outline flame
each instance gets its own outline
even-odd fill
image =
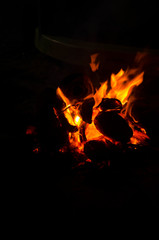
[[[92,118],[92,123],[90,124],[84,122],[80,114],[80,103],[76,103],[72,102],[67,98],[59,87],[57,89],[57,95],[65,102],[66,106],[63,110],[65,116],[70,124],[77,127],[78,131],[74,132],[69,132],[69,138],[70,146],[80,152],[82,152],[84,148],[84,142],[95,139],[100,139],[105,140],[106,136],[102,135],[96,128],[94,124],[94,120],[97,115],[101,109],[98,107],[101,102],[103,98],[114,98],[120,100],[123,106],[124,106],[120,114],[125,119],[128,115],[133,119],[129,124],[133,131],[133,136],[130,140],[130,144],[139,144],[145,141],[148,137],[145,130],[139,126],[137,126],[139,130],[135,129],[137,122],[131,113],[132,105],[135,99],[132,93],[135,87],[140,85],[143,81],[144,72],[141,72],[137,69],[127,69],[125,72],[122,68],[117,74],[112,73],[110,79],[110,85],[111,87],[108,93],[108,83],[107,79],[104,83],[103,82],[98,90],[97,88],[94,94],[93,92],[83,100],[93,97],[95,102],[93,109]],[[96,71],[100,63],[96,62],[97,54],[91,55],[91,62],[90,64],[92,71]],[[83,126],[85,126],[85,140],[81,140]],[[108,138],[111,142],[115,143],[113,139]]]
[[[73,105],[72,105],[71,101],[67,98],[59,87],[58,87],[56,91],[56,93],[63,101],[66,105],[66,107],[62,110],[64,113],[64,114],[70,125],[75,126],[77,126],[78,130],[77,132],[69,132],[69,138],[70,146],[79,150],[80,151],[82,150],[83,146],[80,139],[80,127],[82,123],[82,119],[79,113],[79,111],[77,107]]]
[[[139,74],[137,74],[137,70],[135,69],[131,69],[124,72],[122,68],[116,75],[114,74],[111,75],[111,89],[109,92],[108,97],[111,98],[115,98],[120,100],[123,105],[128,102],[128,100],[135,86],[139,86],[143,81],[143,78],[144,72],[142,72]],[[131,76],[135,76],[132,78],[131,80]]]
[[[91,61],[90,65],[92,72],[94,72],[98,70],[99,68],[100,61],[99,63],[98,58],[99,54],[97,53],[93,54],[89,57],[91,57]]]
[[[70,104],[71,106],[71,104],[70,100],[66,97],[60,88],[58,87],[56,91],[56,94],[61,97],[61,98],[66,105],[68,108]]]
[[[93,122],[91,125],[90,123],[86,130],[86,133],[85,133],[87,137],[87,141],[97,139],[102,136],[102,132],[101,134],[96,128]]]
[[[75,125],[79,127],[82,121],[81,117],[78,115],[76,115],[74,119]]]
[[[102,98],[106,97],[107,87],[107,81],[103,83],[102,83],[100,88],[97,90],[96,88],[96,92],[93,97],[94,97],[95,102],[95,106],[97,106],[101,103],[102,99]]]

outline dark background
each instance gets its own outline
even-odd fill
[[[81,1],[77,3],[70,1],[66,1],[62,4],[58,1],[40,1],[40,20],[42,33],[49,34],[55,36],[59,36],[90,41],[114,44],[126,45],[130,46],[158,48],[158,10],[157,1],[149,1],[123,0],[119,1],[115,0],[110,1],[99,0],[101,1]]]
[[[89,73],[90,69],[65,63],[49,57],[39,52],[34,45],[34,37],[35,27],[39,26],[41,33],[58,36],[89,41],[124,45],[150,49],[158,49],[158,10],[156,1],[147,2],[127,1],[102,1],[85,3],[81,1],[79,6],[77,2],[72,4],[67,1],[63,3],[56,1],[41,1],[41,5],[35,1],[15,1],[5,1],[0,9],[0,54],[1,92],[0,96],[1,124],[0,134],[1,146],[1,164],[5,166],[3,173],[4,199],[5,218],[13,223],[16,218],[25,220],[33,223],[37,217],[41,221],[47,217],[75,216],[96,215],[102,218],[109,212],[119,209],[129,210],[132,214],[136,209],[139,214],[146,211],[155,212],[158,207],[159,200],[158,195],[159,182],[158,175],[158,139],[159,131],[158,122],[159,116],[158,109],[158,100],[159,58],[157,53],[146,58],[144,83],[139,90],[139,94],[142,98],[137,107],[138,116],[151,137],[152,145],[151,152],[140,153],[139,165],[137,160],[127,169],[112,169],[105,178],[105,172],[93,172],[81,169],[72,175],[64,169],[56,159],[51,159],[46,156],[40,158],[32,154],[28,139],[25,133],[28,125],[37,125],[36,110],[39,95],[47,88],[56,88],[62,79],[72,73],[81,72]],[[114,59],[115,51],[112,58],[110,51],[109,54],[103,54],[103,66],[107,66],[101,69],[101,73],[118,71],[122,65],[126,66],[136,54],[128,55],[123,61],[123,54]]]
[[[20,44],[27,39],[28,40],[32,35],[36,25],[40,27],[42,33],[54,36],[66,37],[76,39],[81,39],[86,41],[107,43],[150,48],[158,48],[158,39],[159,41],[158,32],[158,11],[157,0],[148,1],[124,0],[119,1],[115,0],[111,1],[101,1],[96,2],[88,1],[80,1],[80,3],[76,3],[71,1],[62,1],[64,2],[46,0],[46,1],[38,0],[40,1],[7,1],[1,5],[1,42],[11,41]]]

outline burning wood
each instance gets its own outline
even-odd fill
[[[113,98],[103,98],[99,106],[102,111],[112,110],[116,110],[120,112],[122,108],[122,104],[121,104],[120,100]]]
[[[83,120],[84,121],[90,124],[92,121],[93,105],[94,107],[95,102],[94,98],[88,98],[90,99],[86,99],[81,106],[80,113]]]
[[[109,111],[111,112],[99,112],[95,119],[94,118],[94,123],[96,127],[103,135],[108,137],[116,141],[124,142],[128,142],[132,136],[133,135],[133,131],[132,130],[129,126],[125,119],[123,118],[115,112],[113,111]]]
[[[124,144],[129,143],[136,144],[140,142],[139,138],[136,138],[136,136],[141,134],[137,134],[136,129],[133,125],[133,121],[127,119],[133,119],[126,116],[131,116],[131,109],[128,103],[132,101],[131,94],[135,86],[137,86],[142,83],[143,79],[143,72],[141,73],[134,69],[132,69],[125,71],[121,70],[116,75],[112,73],[110,83],[111,87],[109,91],[107,87],[107,81],[101,84],[101,87],[94,92],[91,82],[82,75],[74,77],[67,78],[65,84],[62,85],[62,89],[60,88],[57,89],[57,95],[62,99],[66,106],[63,110],[64,116],[68,121],[70,126],[76,127],[72,132],[71,127],[69,131],[67,126],[66,128],[69,132],[70,147],[77,150],[79,152],[88,152],[87,149],[91,149],[92,144],[97,145],[100,150],[100,146],[107,147],[102,143],[109,139],[112,143],[119,142]],[[142,133],[142,142],[143,140],[143,136],[145,133],[145,140],[147,137],[146,132],[141,131]],[[83,87],[78,89],[79,86],[83,86]],[[103,141],[99,143],[99,139]],[[74,94],[77,92],[81,94]],[[66,90],[64,87],[66,84]],[[84,89],[86,86],[86,92]],[[90,88],[92,90],[90,93]]]

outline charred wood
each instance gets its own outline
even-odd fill
[[[86,137],[85,133],[85,129],[87,124],[85,123],[84,122],[80,128],[80,141],[83,142],[87,140]]]
[[[104,135],[116,141],[124,142],[128,142],[132,136],[133,135],[133,131],[132,130],[129,126],[125,119],[123,118],[118,114],[114,111],[110,111],[108,112],[100,112],[96,117],[94,120],[94,123],[97,129]]]
[[[120,100],[113,98],[103,98],[102,101],[99,106],[102,111],[113,110],[119,111],[120,112],[122,108],[122,104],[121,104]]]
[[[84,121],[90,124],[91,124],[92,120],[92,117],[93,107],[95,103],[95,102],[94,98],[88,98],[90,99],[86,99],[81,106],[80,113],[83,120]]]

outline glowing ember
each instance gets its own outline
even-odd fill
[[[33,152],[37,154],[39,152],[39,148],[37,147],[33,149]]]
[[[31,125],[27,127],[26,131],[26,135],[36,135],[37,134],[36,129],[36,127],[35,126],[31,126]]]
[[[63,110],[65,116],[70,124],[77,127],[78,131],[74,132],[69,132],[69,137],[70,147],[82,153],[84,148],[84,144],[89,141],[99,139],[103,141],[108,140],[114,144],[119,141],[121,141],[117,139],[125,139],[120,135],[124,134],[128,134],[120,129],[120,124],[130,131],[126,139],[128,144],[132,144],[135,145],[140,144],[144,144],[149,137],[146,134],[145,129],[141,128],[135,119],[131,112],[133,103],[135,99],[132,93],[135,87],[140,85],[143,81],[144,72],[141,72],[137,69],[127,69],[125,72],[122,68],[117,74],[112,73],[110,80],[111,89],[108,92],[108,80],[101,84],[100,88],[90,94],[83,99],[83,101],[77,103],[70,101],[68,97],[67,98],[59,87],[57,89],[57,95],[62,99],[66,106]],[[110,126],[104,126],[104,130],[99,131],[102,126],[97,121],[100,112],[104,112],[104,111],[108,112],[113,111],[115,112],[112,114],[101,114],[106,117],[106,119],[108,115],[110,119],[109,121],[111,126],[111,116],[114,116],[113,121],[114,127],[112,126],[113,131],[119,132],[120,136],[115,138],[112,136],[116,136],[116,132],[111,135],[107,134],[109,131]],[[99,68],[99,63],[97,60],[98,54],[91,55],[91,61],[90,66],[93,72]],[[93,98],[93,105],[91,105],[92,111],[88,110],[83,107],[85,111],[81,113],[81,106],[87,106],[88,102],[82,105],[86,100]],[[87,119],[87,115],[85,118],[81,115],[88,112],[92,114],[92,118],[90,122],[86,120],[85,121],[82,119]],[[98,125],[98,131],[96,125],[96,124]],[[96,123],[94,122],[96,118]],[[132,135],[130,134],[132,131]]]

